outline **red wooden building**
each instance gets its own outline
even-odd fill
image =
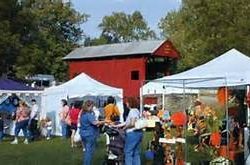
[[[179,54],[170,41],[147,41],[124,43],[104,45],[99,46],[81,47],[76,49],[63,58],[68,62],[69,66],[69,71],[70,79],[82,72],[84,72],[100,82],[116,87],[123,88],[124,92],[124,97],[139,97],[139,90],[144,80],[149,80],[161,77],[170,74],[169,71],[171,65],[175,64],[175,63],[179,57]]]

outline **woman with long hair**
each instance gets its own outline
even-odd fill
[[[142,141],[143,135],[143,134],[142,130],[136,130],[135,128],[135,124],[136,120],[140,118],[140,113],[138,107],[138,101],[134,99],[129,99],[128,101],[130,106],[130,110],[125,122],[125,125],[124,129],[126,130],[125,143],[124,151],[125,155],[125,165],[131,165],[131,164],[135,165],[139,165],[141,164],[140,153],[140,146]]]
[[[80,119],[80,123],[81,127],[80,128],[80,132],[81,138],[85,148],[84,156],[83,161],[83,165],[91,165],[92,159],[92,157],[94,153],[96,142],[98,134],[98,126],[105,123],[103,122],[105,121],[100,121],[96,120],[95,115],[93,111],[93,102],[88,100],[89,101],[85,101],[82,107],[82,109]]]
[[[30,108],[28,106],[24,101],[20,101],[19,104],[18,108],[17,106],[16,116],[15,121],[16,119],[15,130],[15,137],[14,141],[11,142],[11,144],[18,144],[18,135],[21,129],[22,129],[24,136],[25,137],[24,144],[28,144],[28,134],[27,130],[29,119],[30,112]]]
[[[61,102],[62,108],[59,114],[60,118],[61,125],[62,137],[65,138],[68,136],[68,125],[66,121],[69,111],[69,107],[67,101],[64,99],[62,99]]]
[[[143,136],[143,133],[141,129],[136,129],[135,127],[135,123],[140,117],[140,112],[138,108],[139,106],[138,100],[134,99],[130,98],[132,99],[128,99],[128,101],[130,108],[128,115],[125,122],[117,125],[113,125],[113,127],[123,127],[126,133],[125,140],[124,155],[125,153],[125,165],[141,165],[140,152],[140,148]]]

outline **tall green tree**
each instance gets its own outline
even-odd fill
[[[104,16],[101,23],[100,22],[99,27],[102,31],[102,36],[101,34],[100,39],[101,41],[105,40],[109,43],[126,42],[144,40],[151,39],[155,39],[156,35],[154,31],[149,28],[145,20],[142,15],[139,11],[136,11],[131,14],[126,14],[122,12],[113,12],[113,14],[109,16]]]
[[[247,16],[250,14],[250,6],[248,0],[218,0],[183,0],[179,10],[168,13],[166,17],[162,18],[159,24],[163,37],[171,39],[183,57],[178,64],[179,71],[185,70],[206,62],[212,59],[230,49],[235,48],[249,55],[250,55],[250,35],[249,31],[250,21]]]
[[[10,0],[8,1],[0,1],[0,51],[0,59],[1,57],[0,64],[0,74],[10,74],[14,64],[15,64],[17,53],[18,55],[18,49],[19,49],[21,45],[19,41],[19,34],[14,33],[12,29],[12,23],[15,19],[17,14],[20,9],[18,3],[14,0]]]
[[[81,14],[77,12],[68,4],[64,4],[60,1],[42,0],[44,1],[36,0],[10,0],[8,1],[0,2],[0,25],[0,31],[2,35],[0,37],[0,56],[3,57],[1,67],[6,68],[5,70],[1,70],[2,73],[10,72],[20,78],[40,73],[45,74],[53,74],[59,80],[63,80],[67,78],[66,72],[67,66],[61,59],[77,46],[83,35],[83,32],[80,27],[80,24],[87,21],[88,16],[85,14]]]
[[[55,75],[57,79],[62,80],[66,78],[67,69],[66,64],[62,61],[62,57],[66,55],[77,46],[78,41],[82,39],[83,32],[80,28],[80,24],[87,20],[87,15],[82,15],[74,10],[68,5],[64,5],[59,1],[55,1],[45,0],[41,1],[37,0],[32,2],[30,7],[24,7],[22,11],[23,13],[27,13],[30,17],[33,17],[33,19],[28,19],[26,22],[27,24],[28,20],[33,20],[28,27],[27,33],[23,35],[25,40],[22,42],[25,46],[20,52],[20,56],[18,57],[17,62],[16,72],[19,76],[38,73],[44,73],[51,74]],[[22,13],[20,13],[20,14],[22,18]]]

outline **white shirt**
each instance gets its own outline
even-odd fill
[[[38,120],[38,105],[37,104],[33,104],[31,110],[30,118],[33,119]]]
[[[135,118],[135,119],[139,119],[140,115],[140,114],[139,110],[135,108],[131,108],[129,112],[128,116],[126,120],[126,125],[129,125],[131,121],[131,120]],[[129,128],[125,131],[127,132],[131,132],[135,130],[135,128]]]
[[[95,119],[98,120],[100,115],[100,112],[98,108],[94,107],[93,106],[93,111],[95,115]]]

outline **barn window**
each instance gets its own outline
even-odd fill
[[[131,71],[131,80],[139,80],[139,71],[135,70],[137,71]]]

